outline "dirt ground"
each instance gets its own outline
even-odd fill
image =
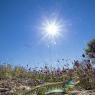
[[[86,90],[88,91],[84,90],[86,91],[76,91],[75,90],[76,94],[70,94],[71,95],[95,95],[95,90]],[[61,92],[62,93],[51,93],[47,95],[69,95],[69,94],[65,94]]]
[[[51,93],[47,95],[65,95],[65,94],[61,92],[59,93]]]

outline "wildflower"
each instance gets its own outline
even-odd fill
[[[74,65],[78,68],[80,65],[78,61],[74,61]]]
[[[83,59],[85,56],[83,53],[82,55]]]
[[[46,67],[45,65],[45,69],[48,69],[47,65]]]
[[[91,64],[87,64],[86,67],[87,65],[87,69],[91,69],[92,65],[91,67]]]
[[[31,71],[31,67],[27,70]]]

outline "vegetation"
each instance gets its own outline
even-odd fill
[[[29,88],[38,87],[32,91],[36,91],[38,95],[44,95],[45,91],[44,93],[45,90],[42,90],[45,89],[51,88],[50,87],[50,86],[55,88],[62,87],[60,88],[65,87],[64,84],[57,85],[53,83],[61,82],[65,83],[69,80],[72,79],[75,83],[75,87],[78,89],[84,89],[88,90],[91,89],[95,89],[95,69],[93,65],[88,57],[92,58],[93,57],[94,59],[95,51],[95,39],[88,44],[87,50],[86,48],[85,53],[88,56],[83,55],[84,58],[81,60],[83,61],[75,60],[71,63],[73,66],[73,68],[69,68],[69,64],[67,64],[61,68],[56,68],[58,69],[53,68],[51,69],[47,66],[46,65],[43,69],[35,70],[37,69],[33,70],[27,65],[27,68],[22,67],[18,66],[14,67],[12,65],[3,63],[0,64],[0,81],[4,81],[2,82],[2,86],[0,83],[0,87],[7,88],[12,87],[9,89],[13,90],[13,92],[19,92],[21,85],[25,87],[21,90],[24,91],[22,90],[26,91],[25,86],[31,87]],[[58,60],[59,64],[61,63],[59,62],[63,62],[64,59],[60,59],[62,60]],[[45,83],[49,85],[45,85],[44,86],[44,88],[42,86],[42,89],[41,88],[42,85],[45,84]],[[10,83],[8,84],[6,86],[6,83]],[[39,87],[38,85],[41,85],[39,89]],[[93,52],[93,56],[91,55]],[[52,83],[52,84],[53,85],[49,84],[50,83]],[[31,88],[30,91],[31,93]],[[8,94],[3,94],[6,95]],[[14,90],[13,89],[14,87]]]
[[[85,50],[87,55],[91,58],[95,58],[95,39],[91,40],[88,44],[88,46]]]

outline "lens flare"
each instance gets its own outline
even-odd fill
[[[41,30],[42,28],[43,39],[48,41],[48,42],[52,44],[56,44],[56,41],[59,37],[60,36],[62,35],[61,31],[62,33],[62,26],[63,28],[62,22],[61,24],[59,20],[59,23],[56,19],[52,20],[48,20],[48,19],[44,21],[42,25],[42,26]]]
[[[55,17],[56,18],[50,18],[52,19],[48,18],[45,18],[42,23],[40,27],[42,35],[42,36],[41,40],[46,41],[44,42],[48,45],[46,46],[51,45],[56,45],[60,37],[61,38],[65,36],[65,32],[67,31],[66,25],[62,19],[61,20]]]

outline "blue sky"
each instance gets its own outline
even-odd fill
[[[0,61],[3,62],[7,62],[14,65],[24,65],[24,66],[28,64],[33,67],[40,67],[46,64],[52,65],[56,66],[56,60],[59,59],[63,58],[67,59],[69,58],[73,59],[80,58],[86,46],[87,42],[95,37],[95,0],[0,0]],[[62,19],[62,21],[66,22],[66,27],[68,31],[66,35],[62,38],[63,37],[59,38],[59,40],[56,45],[52,45],[48,48],[45,42],[40,40],[42,35],[41,34],[42,31],[37,29],[44,21],[44,17],[50,18],[51,16],[53,19],[53,14],[55,14],[55,16],[58,16],[58,19]]]

